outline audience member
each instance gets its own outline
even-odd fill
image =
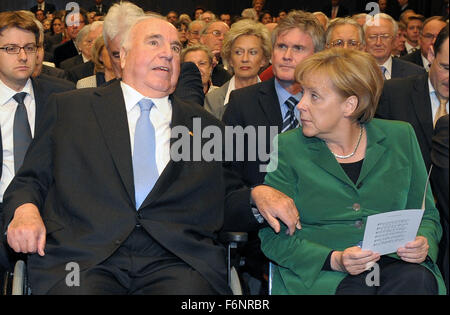
[[[37,64],[37,53],[42,34],[32,14],[21,11],[0,12],[0,118],[0,159],[2,163],[0,170],[0,224],[3,224],[3,210],[4,194],[8,186],[21,165],[28,147],[35,134],[36,127],[42,119],[46,102],[52,93],[65,91],[75,88],[70,83],[47,76],[33,78],[32,74]],[[4,241],[4,233],[0,233],[0,256],[7,257]],[[0,269],[8,267],[8,261],[1,261]]]
[[[252,8],[256,11],[257,17],[259,17],[264,8],[265,2],[265,0],[252,0]]]
[[[318,11],[313,13],[313,15],[318,19],[319,23],[323,26],[325,32],[327,29],[329,24],[329,20],[327,16],[323,12]]]
[[[266,24],[274,22],[273,21],[272,17],[269,11],[263,11],[260,16],[260,19],[259,19],[262,24]]]
[[[398,27],[398,30],[397,35],[393,41],[392,54],[393,57],[400,57],[406,55],[406,49],[405,45],[406,39],[406,25],[402,22],[396,22]]]
[[[365,13],[360,13],[352,16],[352,20],[353,18],[361,27],[365,27],[364,26],[367,20],[371,18],[371,16],[369,14]]]
[[[96,40],[92,48],[92,61],[94,64],[94,75],[81,79],[77,82],[76,87],[77,89],[84,88],[95,87],[99,87],[112,80],[116,78],[114,72],[109,55],[105,47],[103,36],[100,35]]]
[[[273,263],[272,294],[394,295],[407,294],[424,295],[443,294],[446,289],[436,264],[438,245],[442,232],[439,222],[439,216],[430,187],[426,192],[426,202],[423,216],[417,235],[413,241],[404,244],[391,254],[382,256],[374,251],[361,249],[357,244],[363,239],[366,216],[396,210],[421,208],[427,175],[414,132],[409,124],[373,119],[383,84],[382,76],[377,63],[369,54],[357,50],[334,48],[318,53],[303,61],[296,69],[295,76],[305,92],[297,107],[301,113],[302,127],[277,136],[278,152],[272,155],[265,184],[280,190],[295,200],[302,224],[302,230],[288,238],[283,232],[276,234],[265,228],[259,232],[262,251]],[[376,262],[381,272],[376,275],[379,285],[367,285],[367,278],[371,276],[370,269]],[[326,198],[315,198],[318,191],[326,193]]]
[[[222,50],[223,42],[225,36],[229,29],[228,25],[223,22],[219,21],[215,21],[208,24],[202,29],[200,39],[200,43],[208,47],[216,59],[211,78],[214,86],[221,86],[225,83],[231,78],[231,74],[225,70],[222,64],[220,55]]]
[[[241,14],[241,17],[246,19],[250,19],[256,22],[259,20],[258,14],[256,10],[252,8],[247,8],[243,10]]]
[[[442,17],[438,16],[434,16],[429,18],[424,22],[423,27],[420,33],[419,40],[420,48],[413,52],[409,54],[402,57],[402,59],[416,64],[422,67],[427,71],[429,71],[430,64],[428,61],[428,56],[429,52],[435,41],[437,36],[440,31],[446,24]]]
[[[220,20],[225,23],[230,27],[231,27],[231,15],[228,13],[224,13],[220,14]]]
[[[341,0],[331,0],[327,3],[326,7],[325,5],[321,11],[321,12],[325,13],[330,19],[333,19],[339,17],[345,17],[349,15],[349,11],[345,6],[341,4]]]
[[[189,24],[183,21],[180,20],[173,23],[172,23],[176,28],[178,32],[179,38],[179,39],[184,49],[188,44],[188,39],[186,35],[187,35],[188,27]]]
[[[214,13],[210,11],[205,11],[205,12],[201,14],[199,19],[205,22],[207,24],[216,21],[216,17]]]
[[[79,31],[84,27],[87,20],[86,14],[81,12],[77,13],[72,12],[68,13],[65,20],[66,29],[67,33],[68,41],[56,47],[55,47],[53,56],[55,65],[59,67],[61,62],[78,54],[79,54],[79,50],[76,46],[74,42],[76,38]]]
[[[204,107],[217,118],[221,119],[228,103],[230,93],[234,90],[249,86],[260,82],[258,75],[260,69],[267,65],[271,56],[271,42],[270,35],[266,27],[261,24],[248,19],[244,19],[233,24],[229,32],[226,34],[222,51],[222,58],[225,64],[234,74],[232,78],[218,89],[210,92],[206,95]]]
[[[302,88],[295,80],[294,75],[295,67],[308,57],[324,48],[324,30],[312,13],[300,11],[291,11],[286,18],[282,20],[272,34],[272,67],[275,78],[250,86],[232,91],[230,95],[228,105],[223,117],[223,122],[228,126],[239,126],[243,128],[252,127],[265,130],[265,137],[257,132],[255,143],[266,143],[265,151],[267,154],[271,152],[274,129],[279,133],[299,127],[299,114],[295,107],[302,95]],[[265,172],[264,167],[268,161],[264,161],[262,155],[252,159],[249,150],[245,149],[243,153],[243,161],[234,161],[231,168],[241,176],[243,182],[249,186],[260,184],[264,181]],[[264,283],[264,276],[267,272],[268,262],[261,253],[259,241],[256,235],[250,233],[249,238],[251,240],[247,246],[247,263],[254,277]],[[249,135],[237,135],[245,138]]]
[[[208,47],[204,45],[192,45],[183,50],[181,54],[181,62],[191,62],[195,64],[198,68],[200,72],[202,80],[203,90],[205,95],[209,92],[214,90],[219,87],[213,85],[211,78],[214,57]]]
[[[449,276],[450,271],[449,262],[449,192],[449,115],[447,114],[437,120],[433,135],[432,142],[431,160],[433,165],[433,169],[431,175],[431,181],[434,194],[436,198],[436,204],[440,214],[440,220],[443,230],[443,234],[439,246],[439,253],[437,263],[440,269],[447,287],[447,294],[449,294]]]
[[[194,11],[193,21],[194,20],[199,20],[201,15],[202,14],[206,11],[203,7],[199,6],[197,6]]]
[[[397,79],[386,81],[376,114],[378,118],[406,121],[410,123],[414,128],[421,150],[424,161],[427,169],[429,169],[431,164],[431,160],[430,156],[434,123],[443,115],[449,111],[449,84],[449,28],[447,24],[440,32],[433,47],[429,60],[431,63],[430,71],[421,75],[401,79]]]
[[[408,54],[413,52],[416,50],[420,50],[419,38],[423,25],[424,18],[420,15],[412,15],[408,17],[408,20],[406,24],[407,26],[406,39],[405,46]]]
[[[192,45],[199,44],[200,42],[200,37],[202,29],[206,26],[205,22],[201,20],[194,20],[189,24],[187,34],[186,34],[188,41],[188,45]]]
[[[42,0],[36,0],[37,4],[30,9],[31,12],[36,13],[37,10],[41,10],[45,12],[45,13],[50,12],[55,12],[56,10],[56,9],[55,5],[51,3],[47,3],[46,1]]]
[[[352,18],[347,17],[345,18],[337,18],[332,21],[328,27],[325,34],[326,46],[328,48],[336,47],[353,49],[364,50],[366,45],[365,41],[364,32],[363,28]]]
[[[97,16],[98,15],[102,16],[106,15],[109,9],[109,6],[103,3],[103,0],[94,0],[95,4],[88,9],[89,12],[95,12]]]
[[[88,50],[83,47],[85,40],[89,33],[91,28],[91,24],[88,24],[83,27],[78,33],[76,38],[75,39],[75,46],[78,47],[78,48],[81,53],[74,56],[65,60],[60,63],[59,68],[63,69],[64,70],[68,70],[73,67],[77,65],[81,64],[90,60],[85,54]]]
[[[398,27],[397,23],[392,18],[392,17],[384,13],[379,13],[374,16],[373,19],[367,21],[364,27],[364,31],[366,40],[366,51],[374,57],[382,72],[384,79],[388,80],[392,78],[401,78],[413,75],[417,75],[424,72],[423,68],[408,62],[392,57],[393,44],[397,35]]]
[[[168,22],[173,24],[178,21],[178,14],[177,12],[172,10],[173,11],[169,11],[169,12],[166,17],[166,18]]]

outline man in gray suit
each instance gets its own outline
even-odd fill
[[[364,27],[366,42],[366,51],[372,55],[376,60],[382,71],[385,80],[388,80],[392,78],[400,78],[425,73],[424,69],[411,63],[392,57],[393,44],[398,31],[398,26],[393,19],[393,18],[386,14],[382,13],[375,15],[373,19],[367,21]]]

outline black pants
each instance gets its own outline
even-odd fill
[[[369,279],[373,281],[371,271],[367,271],[355,276],[349,275],[341,281],[336,291],[336,295],[434,295],[438,294],[438,289],[436,280],[433,274],[426,268],[418,264],[409,263],[389,257],[384,256],[378,261],[380,276],[379,286],[368,286],[366,283],[366,277],[369,275]]]
[[[80,273],[80,286],[67,286],[64,280],[50,290],[48,294],[82,294],[86,295],[101,294],[146,294],[179,295],[196,294],[200,295],[217,294],[208,282],[195,270],[159,245],[144,229],[137,227],[117,251],[110,257],[102,263]]]

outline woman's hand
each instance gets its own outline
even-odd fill
[[[344,251],[333,251],[331,258],[331,268],[336,271],[346,272],[352,275],[357,275],[371,268],[375,262],[380,259],[380,255],[371,251],[364,251],[359,247],[356,246],[345,249]]]
[[[405,247],[400,248],[397,250],[397,254],[403,261],[413,263],[422,263],[426,258],[428,254],[429,245],[426,237],[421,236],[417,236],[415,240],[406,244]]]

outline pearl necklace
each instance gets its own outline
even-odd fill
[[[347,155],[341,155],[335,154],[330,148],[330,152],[337,158],[342,159],[347,159],[353,156],[356,152],[358,148],[362,137],[363,129],[362,125],[360,125],[360,134],[356,145],[352,153],[351,153]]]

